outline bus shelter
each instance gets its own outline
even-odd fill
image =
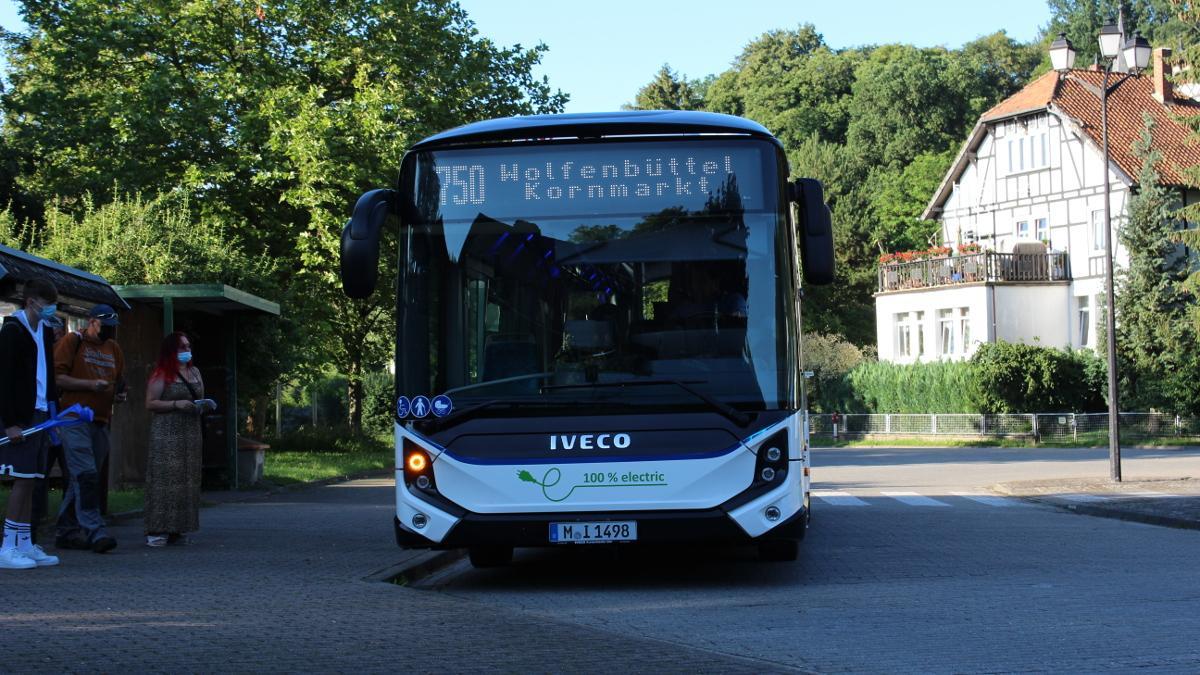
[[[280,316],[279,304],[223,284],[182,284],[178,285],[119,285],[114,288],[131,304],[131,311],[121,317],[120,341],[126,357],[127,379],[133,384],[126,413],[114,421],[114,435],[121,437],[121,453],[112,459],[122,484],[137,484],[144,480],[149,440],[150,413],[145,410],[145,384],[154,367],[163,337],[177,330],[187,333],[191,339],[194,362],[203,377],[206,397],[217,401],[218,410],[204,414],[203,423],[204,444],[203,465],[207,474],[219,474],[231,489],[246,481],[246,477],[239,481],[238,392],[237,344],[244,317],[255,315]]]

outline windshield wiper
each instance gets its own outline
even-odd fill
[[[592,404],[596,402],[591,400],[586,401],[569,399],[553,399],[525,397],[521,398],[510,398],[489,400],[454,411],[443,417],[414,420],[418,423],[428,425],[423,431],[432,432],[440,431],[454,424],[472,418],[487,409],[502,406],[517,407],[526,405],[547,407],[581,405]],[[606,405],[629,407],[625,402],[605,401]]]
[[[544,390],[579,388],[601,388],[635,386],[649,386],[670,384],[680,388],[700,399],[740,427],[746,427],[750,421],[749,415],[688,385],[693,384],[705,384],[708,380],[691,380],[685,381],[669,379],[648,379],[646,380],[624,380],[612,382],[604,382],[573,384],[553,385],[543,386]]]

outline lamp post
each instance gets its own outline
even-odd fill
[[[1108,309],[1106,317],[1108,387],[1108,402],[1110,479],[1116,483],[1122,480],[1120,448],[1118,383],[1116,349],[1113,256],[1113,237],[1110,208],[1110,164],[1107,111],[1111,76],[1114,62],[1123,49],[1126,64],[1136,72],[1148,66],[1151,45],[1138,33],[1126,42],[1118,25],[1102,26],[1099,36],[1100,53],[1105,61],[1104,77],[1100,96],[1103,158],[1105,265],[1105,284]],[[1049,47],[1053,68],[1063,73],[1071,69],[1075,59],[1075,52],[1071,43],[1063,32]]]

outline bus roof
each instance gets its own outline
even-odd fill
[[[551,138],[593,138],[607,136],[697,134],[739,134],[775,140],[767,129],[755,122],[742,118],[723,114],[694,111],[624,111],[603,113],[582,113],[512,117],[482,121],[454,128],[431,136],[413,146],[411,150],[422,150],[440,147],[483,142],[521,141]]]

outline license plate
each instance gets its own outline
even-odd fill
[[[635,541],[637,537],[637,521],[615,521],[613,522],[553,522],[549,524],[549,543],[567,544],[572,543],[578,544]]]

